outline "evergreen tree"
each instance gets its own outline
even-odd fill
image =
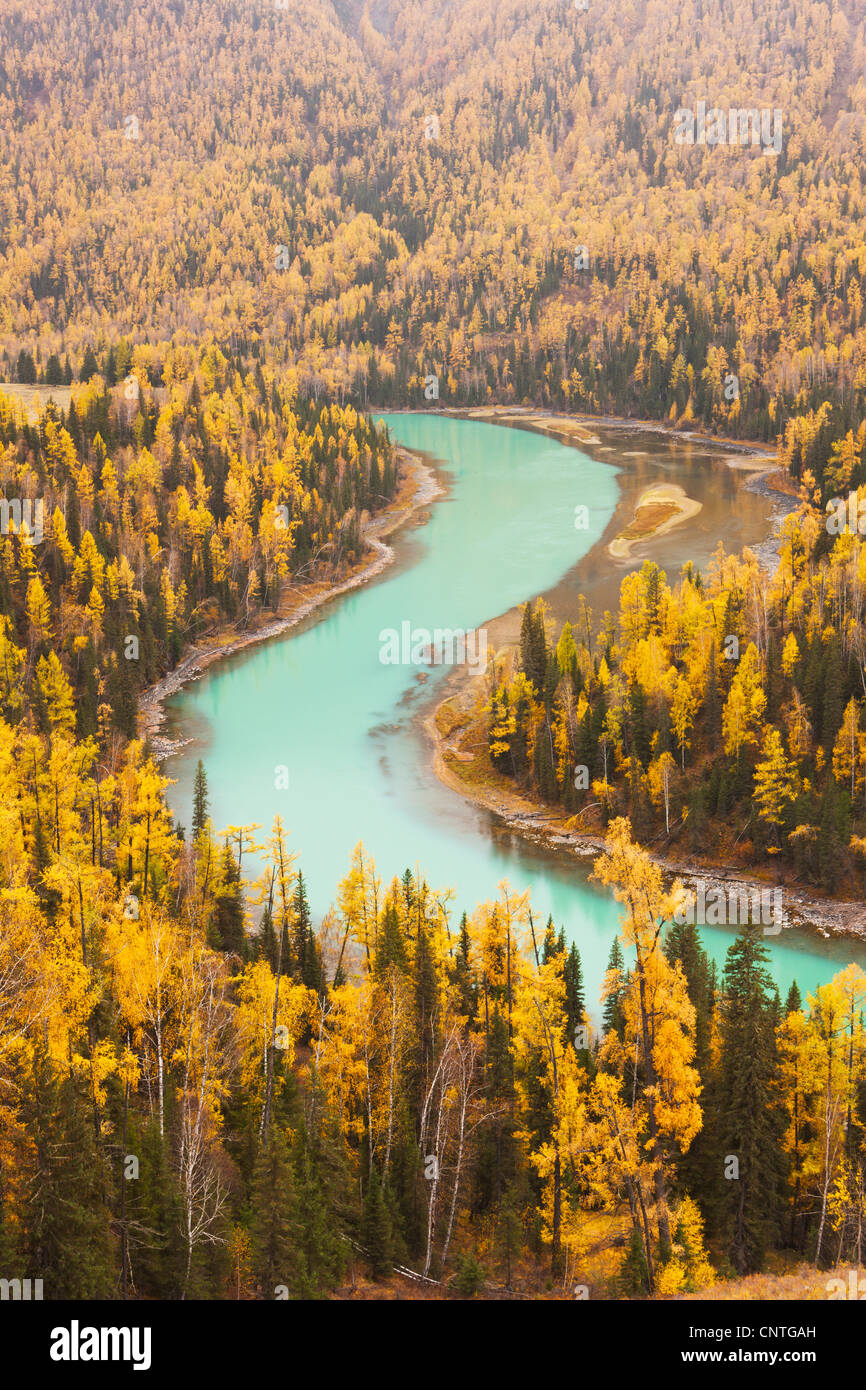
[[[392,1233],[390,1216],[378,1173],[373,1168],[370,1173],[364,1201],[362,1231],[362,1239],[373,1278],[378,1279],[390,1273],[392,1265]]]
[[[312,926],[312,922],[303,874],[299,871],[293,897],[294,935],[294,950],[296,966],[303,984],[321,993],[324,987],[322,966]]]
[[[237,954],[243,961],[249,957],[249,946],[244,925],[244,901],[238,865],[230,846],[226,842],[221,858],[221,883],[215,895],[213,927],[214,946],[220,950]]]
[[[606,997],[603,1012],[603,1031],[605,1035],[612,1030],[622,1036],[626,1024],[621,1001],[624,990],[625,972],[625,962],[619,938],[615,937],[612,944],[607,963],[607,971],[618,970],[620,977],[620,985]]]
[[[785,1120],[779,1104],[780,1069],[775,1030],[777,1011],[772,980],[766,968],[769,957],[756,927],[744,926],[727,952],[720,1015],[720,1053],[716,1116],[724,1169],[719,1175],[719,1225],[735,1269],[743,1274],[762,1269],[767,1249],[779,1235],[785,1195],[786,1166],[782,1148]],[[725,1175],[732,1167],[736,1159],[737,1176]]]
[[[186,1260],[182,1237],[183,1207],[170,1161],[169,1141],[160,1134],[157,1120],[152,1120],[139,1130],[131,1117],[127,1140],[127,1150],[139,1157],[139,1178],[126,1184],[126,1200],[129,1235],[130,1289],[143,1297],[157,1299],[179,1298],[183,1292]],[[170,1088],[167,1110],[170,1118],[172,1109]]]
[[[790,988],[786,1000],[784,1011],[785,1016],[793,1012],[800,1012],[802,1009],[802,996],[795,979]]]
[[[27,1277],[43,1279],[46,1297],[54,1299],[104,1299],[115,1295],[117,1270],[116,1247],[110,1234],[109,1175],[94,1136],[92,1104],[83,1094],[76,1076],[59,1077],[52,1063],[41,1049],[35,1056],[32,1071],[25,1084],[23,1114],[32,1142],[32,1161],[29,1200],[25,1207],[22,1241]]]
[[[566,990],[565,997],[566,1029],[567,1038],[573,1042],[577,1027],[582,1023],[585,1007],[584,987],[581,960],[576,944],[572,943],[564,964],[564,974]]]
[[[288,1143],[284,1132],[278,1124],[272,1122],[263,1141],[253,1174],[251,1197],[252,1220],[250,1226],[250,1238],[253,1272],[262,1298],[272,1299],[278,1285],[285,1285],[293,1293],[297,1291],[297,1251],[298,1239],[293,1171]]]
[[[309,1136],[306,1126],[302,1126],[294,1147],[294,1185],[298,1239],[296,1258],[296,1281],[298,1298],[309,1298],[318,1296],[338,1282],[345,1268],[347,1247],[334,1220],[335,1208],[338,1198],[327,1162]]]
[[[376,942],[374,962],[375,972],[380,978],[384,977],[392,966],[403,972],[409,968],[405,942],[397,911],[393,903],[389,901],[384,910]]]
[[[472,967],[471,954],[471,943],[467,915],[464,910],[461,919],[458,943],[454,958],[452,976],[459,993],[459,1009],[472,1023],[475,1019],[477,1008],[477,988]]]
[[[558,954],[559,949],[552,915],[549,915],[544,934],[541,957],[542,963],[546,964]]]
[[[710,990],[709,959],[702,946],[699,930],[694,922],[677,923],[673,921],[668,928],[663,950],[671,965],[679,961],[686,979],[690,999],[695,1009],[695,1063],[703,1081],[708,1076],[710,1061],[710,1039],[712,1019],[712,998]]]
[[[58,386],[62,384],[63,378],[63,370],[59,359],[57,355],[52,353],[48,357],[44,373],[44,380],[46,385],[53,386]]]
[[[207,822],[209,805],[207,777],[203,763],[200,758],[196,765],[193,790],[193,804],[192,827],[193,840],[195,841],[204,830]]]
[[[257,947],[259,956],[267,961],[274,973],[277,969],[278,955],[278,942],[274,926],[272,905],[269,901],[264,907],[260,924]]]
[[[638,1228],[633,1226],[630,1234],[627,1251],[617,1279],[618,1292],[625,1298],[645,1294],[649,1288],[649,1274],[643,1238]]]
[[[32,355],[23,349],[19,353],[17,361],[16,372],[18,382],[22,384],[35,384],[37,379],[37,373],[35,364]]]
[[[86,384],[93,376],[98,374],[99,370],[99,365],[92,349],[89,345],[85,351],[79,374],[79,381]]]

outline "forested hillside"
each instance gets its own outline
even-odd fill
[[[845,531],[826,555],[827,535],[812,512],[785,521],[780,564],[771,578],[750,551],[732,557],[720,546],[706,574],[687,564],[674,586],[651,560],[623,580],[618,612],[598,621],[583,598],[559,632],[553,631],[542,604],[525,606],[519,651],[503,655],[481,702],[491,768],[569,813],[581,830],[603,829],[612,817],[627,812],[638,839],[671,853],[690,851],[710,861],[739,861],[777,879],[795,878],[836,895],[863,895],[866,849],[866,735],[863,731],[864,585],[866,554],[860,537]]]
[[[828,403],[835,439],[862,422],[864,378],[864,103],[866,59],[862,6],[854,2],[698,3],[577,7],[559,0],[404,5],[216,3],[87,5],[81,0],[38,6],[3,0],[4,49],[0,62],[0,334],[8,379],[79,376],[89,347],[98,354],[118,338],[189,341],[211,332],[223,350],[297,361],[309,389],[360,403],[424,403],[423,380],[436,374],[442,403],[519,401],[705,423],[718,430],[774,438],[790,419]],[[677,111],[708,107],[774,112],[773,145],[684,144],[677,138]]]
[[[387,436],[352,408],[298,399],[296,383],[256,371],[245,375],[212,346],[199,353],[178,348],[157,360],[142,347],[118,389],[96,374],[75,396],[65,414],[49,404],[36,425],[0,390],[0,477],[7,495],[27,498],[37,491],[40,511],[23,509],[0,544],[0,708],[19,716],[25,684],[34,679],[34,709],[44,728],[63,666],[71,679],[68,722],[81,735],[137,734],[137,694],[175,665],[183,647],[222,622],[243,629],[262,611],[276,612],[290,585],[341,573],[362,556],[361,518],[385,505],[396,487],[396,470]]]

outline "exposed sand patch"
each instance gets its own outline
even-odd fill
[[[632,521],[608,546],[609,553],[613,559],[629,559],[633,545],[666,533],[676,526],[698,514],[702,508],[701,502],[688,496],[680,485],[671,483],[661,483],[646,489],[639,498]]]

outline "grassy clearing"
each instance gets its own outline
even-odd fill
[[[29,423],[37,423],[40,411],[50,400],[64,411],[68,410],[73,390],[72,386],[57,386],[9,384],[0,383],[0,392],[19,402],[25,409]]]

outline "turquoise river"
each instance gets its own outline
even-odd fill
[[[671,447],[646,446],[628,456],[610,445],[593,456],[538,432],[428,414],[384,416],[396,441],[430,456],[446,486],[445,494],[393,538],[396,560],[374,580],[326,604],[296,629],[219,662],[168,704],[169,732],[193,740],[166,763],[171,808],[182,823],[189,825],[193,772],[199,756],[207,768],[214,827],[260,821],[264,837],[278,812],[289,829],[316,916],[327,911],[359,839],[374,858],[382,881],[418,865],[433,889],[454,888],[452,923],[479,900],[494,897],[503,878],[519,891],[529,888],[536,923],[551,914],[580,949],[589,1001],[595,1002],[620,912],[611,894],[588,881],[589,864],[528,843],[438,781],[418,715],[447,674],[438,666],[422,685],[415,667],[380,661],[384,630],[476,628],[524,600],[562,584],[608,525],[620,498],[620,485],[629,468],[650,469],[649,480],[675,476]],[[787,929],[781,938],[767,937],[775,978],[784,992],[795,977],[805,993],[853,958],[866,966],[866,945]],[[739,496],[723,464],[702,460],[692,466],[692,494],[719,498],[726,487]],[[736,928],[704,927],[704,942],[720,963]],[[589,507],[589,529],[575,530],[575,507]]]

